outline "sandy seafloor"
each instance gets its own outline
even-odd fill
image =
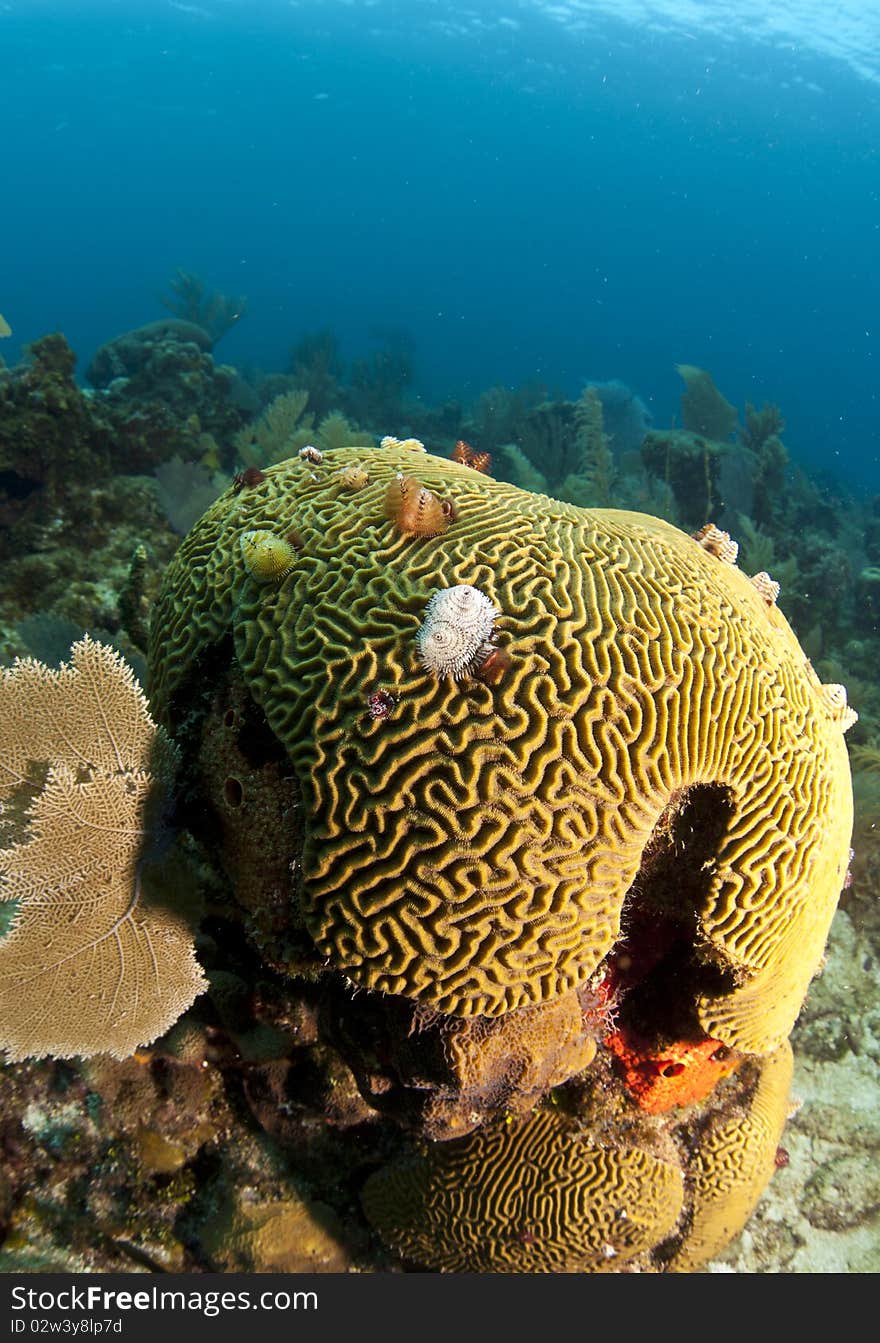
[[[857,931],[849,914],[840,909],[834,919],[823,972],[813,985],[792,1038],[795,1060],[791,1117],[781,1138],[790,1164],[777,1170],[745,1230],[707,1269],[719,1273],[864,1273],[880,1271],[880,973],[875,954],[867,937]]]

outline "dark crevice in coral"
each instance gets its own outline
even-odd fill
[[[699,784],[677,791],[662,813],[645,848],[641,868],[626,897],[621,920],[622,935],[606,964],[618,999],[621,1023],[654,1038],[700,1039],[705,1037],[694,1016],[694,1002],[699,995],[729,992],[734,986],[732,973],[708,957],[700,936],[698,914],[705,906],[713,877],[715,859],[735,807],[729,788],[715,784]]]
[[[165,719],[174,726],[173,731],[174,740],[181,754],[181,765],[178,782],[178,811],[184,818],[192,806],[203,806],[198,796],[196,763],[201,746],[202,728],[217,695],[218,680],[224,681],[234,660],[234,648],[231,636],[206,650],[194,666],[192,675],[188,676],[173,694]]]
[[[287,769],[289,761],[278,739],[270,727],[263,713],[249,697],[244,706],[237,732],[236,742],[238,749],[248,764],[255,769],[260,769],[269,764],[283,764]]]

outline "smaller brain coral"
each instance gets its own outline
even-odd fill
[[[450,1272],[689,1272],[700,1268],[744,1227],[775,1168],[775,1157],[785,1118],[793,1063],[787,1042],[766,1059],[747,1059],[703,1105],[678,1119],[656,1116],[620,1124],[621,1111],[607,1080],[592,1072],[564,1092],[564,1109],[544,1108],[517,1122],[510,1115],[463,1138],[430,1145],[424,1152],[404,1154],[368,1178],[361,1196],[366,1214],[385,1242],[405,1260],[435,1270]]]
[[[775,1169],[775,1156],[786,1119],[793,1064],[791,1047],[786,1041],[768,1058],[752,1065],[758,1075],[744,1103],[712,1115],[704,1127],[689,1172],[691,1199],[686,1232],[675,1255],[668,1263],[668,1271],[688,1272],[700,1267],[744,1228]]]
[[[437,676],[462,677],[490,651],[496,617],[500,614],[489,598],[476,587],[462,583],[433,594],[427,606],[424,621],[416,636],[422,664]]]
[[[500,1123],[464,1138],[433,1146],[426,1156],[403,1158],[368,1178],[362,1197],[366,1213],[383,1238],[406,1259],[446,1272],[555,1272],[596,1270],[623,1262],[664,1238],[676,1226],[683,1204],[682,1175],[677,1168],[640,1149],[603,1150],[561,1115],[541,1110],[521,1124]]]

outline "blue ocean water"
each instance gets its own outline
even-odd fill
[[[731,402],[779,402],[794,456],[867,488],[880,489],[876,350],[880,325],[880,11],[876,3],[757,5],[754,0],[539,4],[516,0],[356,0],[0,0],[3,100],[0,310],[14,329],[3,356],[49,330],[63,329],[85,365],[100,342],[164,313],[157,298],[178,266],[220,290],[248,296],[248,316],[224,338],[218,355],[229,362],[282,369],[291,346],[308,329],[333,327],[350,356],[368,353],[379,332],[404,331],[413,340],[418,390],[426,399],[474,398],[489,385],[542,379],[554,391],[576,396],[586,379],[622,378],[646,400],[658,425],[678,411],[677,361],[706,366]]]

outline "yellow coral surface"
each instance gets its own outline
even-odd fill
[[[682,1208],[683,1190],[680,1170],[644,1151],[601,1149],[562,1116],[542,1110],[520,1125],[500,1123],[459,1140],[432,1146],[427,1155],[404,1158],[368,1178],[362,1199],[370,1220],[402,1256],[443,1272],[567,1272],[616,1266],[658,1242],[674,1228]]]
[[[357,984],[429,1003],[444,1013],[493,1015],[561,997],[590,976],[618,939],[623,905],[655,825],[671,801],[702,785],[714,786],[727,814],[694,908],[676,912],[692,924],[696,952],[712,970],[694,1007],[706,1034],[746,1051],[769,1052],[788,1034],[819,960],[846,870],[851,827],[851,784],[841,727],[784,616],[764,601],[745,575],[672,526],[642,514],[580,509],[490,479],[453,461],[420,454],[419,481],[454,506],[455,519],[441,537],[402,536],[383,514],[388,483],[413,463],[408,449],[336,450],[317,465],[294,459],[270,468],[256,489],[222,495],[185,540],[170,567],[152,623],[151,690],[155,714],[171,727],[230,636],[242,675],[298,774],[309,821],[303,860],[302,916],[320,952]],[[473,584],[499,609],[496,632],[512,660],[499,684],[437,677],[420,664],[416,636],[429,601],[441,588]],[[239,543],[246,532],[263,529],[304,540],[279,584],[259,584],[248,574]],[[338,471],[366,468],[370,484],[354,494],[338,489]],[[395,705],[388,716],[371,716],[367,699],[378,690],[389,692]]]
[[[689,1223],[680,1248],[667,1267],[674,1272],[693,1271],[723,1248],[745,1225],[773,1173],[776,1153],[786,1119],[793,1064],[791,1048],[786,1041],[768,1058],[761,1062],[755,1086],[747,1100],[733,1111],[714,1115],[704,1128],[689,1173],[693,1192]]]

